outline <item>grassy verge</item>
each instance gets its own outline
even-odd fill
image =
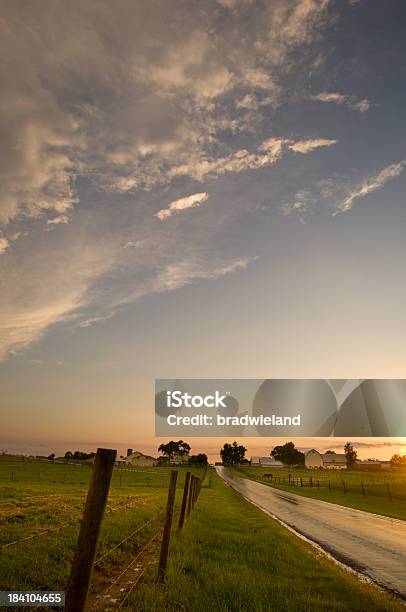
[[[403,520],[406,520],[406,500],[402,499],[392,499],[392,502],[386,497],[376,495],[368,495],[365,497],[359,493],[355,493],[350,490],[345,493],[340,490],[334,489],[330,491],[327,487],[316,488],[318,486],[308,487],[290,486],[287,484],[280,485],[275,483],[271,484],[266,481],[259,481],[263,484],[304,496],[361,510]],[[235,471],[236,475],[242,477],[251,478],[250,474],[255,472],[242,468]]]
[[[328,611],[354,611],[366,610],[370,612],[404,610],[403,606],[390,596],[367,584],[362,583],[314,550],[236,494],[217,477],[212,475],[212,488],[203,489],[193,513],[180,536],[173,539],[166,583],[160,586],[155,582],[156,568],[152,568],[128,598],[126,610],[157,611],[173,611],[204,612],[208,610],[225,611]]]

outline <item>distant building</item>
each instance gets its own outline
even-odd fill
[[[323,454],[319,453],[316,449],[310,449],[305,455],[305,467],[312,469],[347,469],[347,462],[345,454],[341,454],[337,453],[329,452]]]
[[[189,462],[189,457],[190,456],[177,453],[175,453],[172,458],[169,459],[169,463],[172,465],[181,465]]]
[[[321,454],[316,450],[314,449],[310,449],[305,455],[305,467],[307,468],[311,468],[315,469],[324,467],[323,466],[323,458]]]
[[[356,461],[354,465],[354,469],[361,470],[372,470],[391,469],[391,461],[368,460],[361,461]]]
[[[283,463],[274,459],[274,457],[270,456],[266,456],[264,457],[251,457],[251,461],[250,462],[252,466],[273,467],[283,467]]]
[[[347,469],[347,459],[345,454],[333,453],[327,453],[323,454],[323,467],[326,469]]]
[[[157,463],[157,459],[151,456],[146,455],[138,451],[135,451],[126,457],[124,463],[132,466],[143,467],[154,467]]]

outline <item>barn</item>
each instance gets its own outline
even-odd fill
[[[326,469],[347,469],[347,462],[346,455],[337,453],[328,452],[323,455],[323,467]]]
[[[305,467],[307,468],[311,468],[315,469],[324,467],[323,466],[323,458],[321,454],[316,450],[314,449],[310,449],[305,455]]]
[[[157,459],[151,456],[146,455],[138,451],[135,451],[128,455],[125,460],[125,463],[132,466],[145,467],[154,467],[157,463]]]

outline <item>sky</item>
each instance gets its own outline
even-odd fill
[[[154,378],[406,378],[405,254],[406,109],[406,7],[403,0],[273,0],[73,1],[69,2],[0,0],[0,403],[0,449],[36,453],[104,445],[129,446],[152,453],[161,441],[154,438],[153,408]],[[406,448],[406,440],[358,440],[360,454],[384,457]],[[198,439],[192,448],[216,453],[218,439]],[[273,442],[245,440],[250,452],[261,455]]]

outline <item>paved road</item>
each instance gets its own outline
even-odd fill
[[[363,573],[377,583],[397,593],[406,599],[406,521],[397,520],[313,499],[276,489],[254,481],[237,477],[229,470],[219,467],[217,472],[232,488],[269,514],[273,515],[304,536],[317,543],[340,561]]]

